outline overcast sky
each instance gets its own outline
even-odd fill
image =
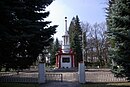
[[[54,1],[53,1],[51,5],[47,7],[46,11],[50,11],[50,13],[49,17],[45,20],[52,21],[52,25],[59,25],[57,29],[57,33],[53,36],[56,38],[56,37],[60,40],[62,40],[62,35],[64,34],[65,28],[64,18],[67,17],[68,19],[68,28],[73,16],[74,18],[77,14],[79,17],[80,21],[87,22],[91,24],[104,22],[105,20],[105,9],[107,6],[107,0],[56,0]]]

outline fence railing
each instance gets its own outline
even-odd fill
[[[27,73],[21,72],[18,74],[14,72],[6,72],[4,73],[0,73],[0,82],[13,82],[26,83],[38,83],[38,73]]]
[[[115,75],[110,72],[86,72],[86,82],[127,82],[126,78],[125,77],[119,78],[115,77],[113,76]]]
[[[15,82],[30,83],[38,83],[38,72],[31,72],[25,73],[27,72],[21,72],[18,74],[14,72],[0,72],[0,82]],[[126,78],[118,78],[114,77],[114,73],[113,75],[110,71],[87,71],[86,74],[86,82],[127,82]],[[50,72],[52,73],[47,73],[46,76],[46,81],[58,81],[60,82],[65,81],[78,81],[78,72],[62,72],[64,73],[58,72]]]
[[[12,82],[25,83],[38,83],[38,78],[34,78],[26,77],[15,77],[3,76],[5,77],[0,77],[0,82]]]
[[[58,74],[54,73],[56,74],[46,74],[46,81],[58,81],[62,82],[63,80],[63,75],[62,74]]]
[[[15,73],[11,72],[6,72],[4,73],[0,73],[0,82],[12,82],[27,83],[38,83],[38,73],[29,73],[21,72],[18,74],[14,72]],[[63,75],[62,74],[52,73],[54,74],[50,73],[52,74],[46,74],[46,81],[58,81],[62,82],[63,80]]]

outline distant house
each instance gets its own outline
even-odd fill
[[[65,30],[65,34],[62,36],[63,38],[62,48],[60,49],[59,50],[56,55],[56,67],[61,68],[70,68],[75,67],[74,58],[74,52],[70,49],[69,36],[67,29],[67,17],[65,17],[65,26],[66,24]]]

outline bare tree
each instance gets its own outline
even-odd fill
[[[108,62],[108,58],[107,56],[108,50],[108,46],[106,34],[105,34],[107,29],[106,28],[106,23],[104,22],[102,23],[96,23],[92,26],[88,23],[83,23],[81,24],[83,32],[84,30],[86,34],[86,42],[85,47],[86,57],[86,61],[89,62],[93,63],[98,62],[99,64],[99,66],[106,66]]]
[[[107,45],[106,41],[106,37],[105,33],[107,29],[106,28],[106,24],[105,23],[101,23],[99,24],[95,23],[93,26],[93,37],[95,41],[94,40],[95,44],[96,52],[96,56],[99,62],[100,66],[106,66],[106,65],[108,61],[107,58],[108,60],[107,55],[107,47],[106,43]]]
[[[99,26],[100,29],[99,33],[100,37],[98,38],[101,38],[100,49],[102,58],[104,62],[105,66],[107,66],[108,60],[107,53],[108,55],[108,46],[106,33],[107,29],[106,27],[106,23],[100,23]]]
[[[83,54],[84,58],[85,63],[87,60],[87,38],[89,34],[89,30],[91,26],[90,25],[87,21],[86,23],[81,22],[82,34],[82,42],[83,40],[82,44],[82,48],[84,53],[83,52],[84,56]]]

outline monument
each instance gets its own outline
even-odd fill
[[[62,36],[63,38],[62,48],[60,48],[56,55],[56,67],[59,68],[70,68],[75,67],[75,63],[74,60],[75,62],[74,57],[74,53],[70,47],[69,36],[67,29],[67,17],[65,17],[65,34]]]

